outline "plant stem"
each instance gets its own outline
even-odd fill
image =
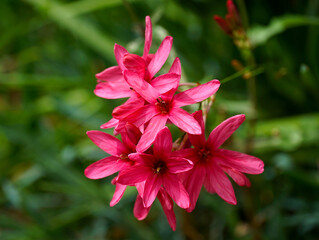
[[[245,152],[249,153],[253,150],[255,131],[255,125],[256,127],[258,109],[257,102],[256,79],[254,74],[251,74],[247,79],[247,88],[251,105],[252,113],[248,120],[249,126],[246,141]],[[252,68],[252,69],[256,69],[256,63],[251,43],[246,33],[245,32],[241,40],[241,44],[237,44],[235,43],[238,48],[239,49],[244,60],[246,65]],[[237,0],[238,4],[245,29],[247,29],[248,25],[248,19],[245,4],[243,0]]]
[[[253,75],[248,79],[247,80],[247,86],[251,104],[252,109],[252,113],[249,119],[249,124],[250,126],[248,131],[248,135],[246,141],[246,152],[250,153],[252,151],[254,143],[255,131],[256,124],[257,120],[257,113],[258,109],[257,104],[257,98],[256,83],[256,79],[254,75]],[[247,59],[246,58],[246,62],[250,65],[250,64],[256,66],[253,54],[252,55],[252,51],[250,55],[251,57]]]

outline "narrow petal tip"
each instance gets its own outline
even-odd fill
[[[171,36],[166,36],[164,40],[168,40],[166,41],[170,40],[168,41],[173,41],[173,37]]]
[[[237,205],[237,200],[235,199],[231,199],[233,200],[228,200],[227,202],[232,205]]]
[[[264,171],[264,163],[261,159],[258,166],[259,170],[259,174],[263,173]]]
[[[120,46],[119,44],[115,43],[114,46],[114,50]]]
[[[90,130],[85,133],[90,137],[90,135],[94,134],[96,131],[97,130]]]
[[[219,19],[225,20],[223,18],[218,15],[215,15],[213,16],[214,20],[221,20]]]
[[[218,79],[214,79],[213,81],[212,79],[213,83],[220,85],[220,81]]]
[[[84,171],[84,175],[88,178],[93,180],[100,179],[98,176],[97,178],[94,174],[93,175],[91,170],[88,166]]]
[[[244,122],[246,118],[245,114],[239,114],[232,117],[232,119],[233,117],[235,121],[235,119],[239,122],[239,126],[240,125]]]

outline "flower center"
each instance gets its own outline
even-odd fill
[[[212,153],[208,150],[203,148],[204,149],[200,149],[197,153],[198,157],[199,155],[200,161],[203,161],[208,162],[210,158],[211,154]]]
[[[121,160],[129,160],[129,159],[127,154],[121,154],[120,157]]]
[[[153,168],[152,168],[155,174],[162,173],[166,170],[166,165],[163,161],[160,161],[156,162],[153,166]]]
[[[170,110],[170,106],[169,102],[164,101],[160,96],[159,98],[155,99],[158,101],[155,104],[160,112],[163,114],[168,114],[169,110]]]

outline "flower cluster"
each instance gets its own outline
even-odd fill
[[[134,216],[140,221],[147,216],[153,202],[157,198],[162,206],[171,228],[175,231],[176,225],[176,220],[173,208],[173,201],[180,207],[190,212],[194,209],[202,186],[210,193],[216,193],[229,204],[236,204],[236,199],[232,185],[225,172],[240,186],[250,186],[249,179],[242,173],[255,174],[263,173],[263,162],[259,159],[250,155],[219,148],[244,121],[245,115],[239,115],[229,118],[214,129],[206,141],[204,121],[201,110],[191,114],[180,107],[204,101],[216,93],[220,85],[219,80],[212,80],[206,83],[182,92],[178,90],[181,73],[180,59],[176,58],[167,74],[155,76],[162,67],[169,55],[172,45],[172,37],[167,35],[154,55],[149,53],[152,41],[152,29],[151,18],[146,16],[145,41],[143,56],[130,53],[123,47],[115,44],[114,51],[118,66],[111,67],[96,75],[98,83],[94,92],[97,96],[108,99],[129,98],[124,104],[115,108],[112,113],[113,118],[100,128],[114,128],[114,135],[121,135],[121,140],[109,134],[99,131],[87,131],[89,138],[99,147],[110,155],[92,164],[85,169],[85,176],[91,179],[99,179],[118,173],[112,182],[116,187],[110,206],[113,206],[119,202],[127,186],[135,186],[138,193],[134,208]],[[187,141],[181,141],[177,148],[173,142],[171,133],[165,124],[173,124],[186,133]]]

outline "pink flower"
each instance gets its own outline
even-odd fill
[[[124,131],[124,127],[127,122],[125,119],[130,115],[140,110],[145,105],[145,101],[137,92],[133,92],[130,98],[123,104],[115,108],[112,113],[113,117],[112,119],[100,126],[102,129],[111,128],[115,127],[114,134],[116,135]],[[161,93],[165,93],[170,91],[175,92],[178,87],[179,82],[181,73],[181,64],[179,58],[176,58],[173,63],[168,73],[160,76],[152,80],[151,84],[155,88]],[[143,125],[139,125],[141,131],[143,131]],[[135,113],[138,114],[140,113]]]
[[[181,175],[184,185],[190,196],[190,206],[187,211],[191,212],[195,207],[202,185],[204,185],[207,191],[211,193],[217,193],[222,199],[231,204],[237,204],[236,199],[232,185],[225,173],[227,173],[239,186],[250,186],[250,183],[248,179],[243,173],[254,174],[261,174],[264,170],[264,165],[263,161],[253,156],[238,152],[219,148],[234,132],[242,124],[245,119],[245,115],[237,115],[227,119],[215,128],[211,133],[206,141],[204,128],[204,124],[201,111],[197,111],[194,116],[202,127],[202,135],[195,135],[189,134],[189,140],[195,148],[183,149],[175,153],[179,156],[192,160],[194,164],[193,169],[188,172]]]
[[[141,195],[144,207],[147,208],[151,206],[159,192],[162,185],[168,194],[181,208],[189,208],[189,197],[183,185],[178,178],[176,174],[190,170],[193,165],[189,160],[179,157],[172,157],[172,137],[170,132],[166,126],[165,128],[160,131],[155,141],[154,140],[153,154],[139,153],[134,153],[129,155],[130,160],[138,162],[135,165],[120,172],[118,180],[118,183],[125,185],[132,185],[143,182],[145,181],[143,193]]]
[[[151,84],[152,88],[155,88],[160,94],[166,93],[171,91],[175,92],[178,87],[179,82],[181,74],[181,64],[179,58],[176,58],[173,63],[168,73],[169,74],[160,75],[159,77],[152,79]],[[117,107],[113,110],[112,114],[114,118],[124,120],[130,115],[143,107],[145,103],[144,99],[138,92],[134,91],[131,97],[123,104]],[[141,78],[140,77],[141,84],[146,81]],[[131,87],[132,91],[134,89],[134,87]]]
[[[85,177],[92,179],[98,179],[106,177],[111,175],[126,168],[133,166],[136,163],[128,158],[128,154],[136,152],[136,145],[140,139],[141,133],[135,126],[130,124],[126,124],[124,128],[125,130],[121,135],[123,143],[119,140],[113,136],[103,132],[97,131],[88,131],[87,133],[90,139],[99,147],[106,152],[111,155],[92,164],[88,166],[85,170]],[[119,184],[117,181],[118,177],[116,177],[112,180],[112,184],[116,185],[115,192],[109,206],[113,206],[119,202],[124,193],[126,189],[126,185]]]
[[[87,134],[92,141],[99,147],[106,152],[112,156],[110,156],[102,159],[92,164],[85,169],[85,177],[92,179],[98,179],[106,177],[111,175],[129,166],[131,161],[129,160],[128,156],[131,152],[128,147],[123,144],[120,140],[109,134],[103,132],[97,131],[88,131]]]
[[[172,89],[172,91],[162,94],[155,88],[145,81],[136,73],[128,71],[124,71],[124,76],[128,83],[141,97],[145,99],[148,103],[137,111],[125,117],[125,120],[134,124],[138,127],[148,122],[148,125],[137,146],[137,151],[142,152],[146,150],[153,142],[156,137],[158,132],[163,128],[168,120],[169,120],[184,131],[191,134],[201,134],[201,129],[198,123],[194,118],[194,117],[180,107],[203,101],[204,100],[212,95],[218,90],[220,83],[218,80],[214,80],[199,86],[177,94],[173,96],[173,95],[177,88]]]
[[[106,69],[100,73],[96,74],[96,78],[98,79],[98,83],[94,91],[95,94],[100,97],[110,99],[116,99],[120,98],[131,97],[134,93],[124,79],[123,72],[125,69],[136,73],[143,79],[149,82],[160,82],[161,79],[153,78],[155,74],[159,71],[165,62],[171,50],[173,38],[168,36],[164,39],[159,48],[155,54],[149,54],[152,41],[152,26],[150,17],[148,15],[145,20],[146,25],[145,32],[145,40],[143,56],[141,57],[135,54],[128,53],[128,51],[122,46],[115,44],[114,49],[115,56],[118,66],[114,66]],[[169,75],[168,78],[178,77],[180,76],[175,76]],[[169,89],[169,86],[165,87]]]

